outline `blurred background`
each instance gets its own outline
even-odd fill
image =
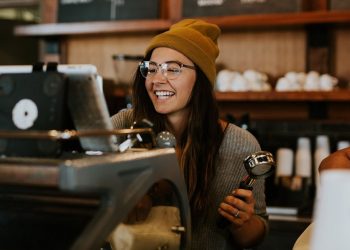
[[[268,0],[262,1],[158,0],[140,1],[132,0],[88,1],[30,0],[26,1],[0,0],[0,65],[29,64],[40,61],[67,64],[94,64],[103,78],[105,95],[111,115],[123,108],[132,107],[130,96],[130,85],[137,66],[150,39],[156,34],[165,30],[181,18],[196,17],[218,24],[222,30],[219,45],[221,52],[217,62],[218,75],[215,91],[222,118],[248,130],[256,136],[262,148],[274,154],[278,164],[275,175],[267,179],[266,186],[271,223],[271,233],[261,249],[290,249],[297,237],[312,220],[313,205],[318,185],[317,166],[322,159],[335,150],[348,146],[350,139],[350,89],[350,0]]]

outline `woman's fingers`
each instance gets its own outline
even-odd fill
[[[236,211],[233,215],[232,213],[225,210],[220,206],[218,210],[219,214],[223,217],[228,220],[232,223],[238,226],[244,225],[243,224],[245,220],[244,218],[245,218],[244,212],[242,212],[236,209]]]
[[[254,212],[254,208],[255,200],[253,194],[251,190],[238,189],[233,191],[231,195],[226,196],[223,201],[220,205],[218,211],[220,214],[231,222],[237,225],[242,225],[246,221],[250,219]]]
[[[253,192],[251,190],[241,189],[235,189],[232,193],[232,195],[245,201],[245,202],[249,204],[254,202]]]

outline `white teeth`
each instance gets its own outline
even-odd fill
[[[175,94],[173,92],[167,91],[155,91],[155,94],[159,97],[169,96],[173,96]]]

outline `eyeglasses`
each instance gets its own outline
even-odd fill
[[[169,61],[164,63],[158,64],[156,62],[150,61],[141,61],[139,65],[140,71],[143,77],[147,78],[152,77],[154,77],[157,73],[160,68],[160,70],[163,76],[169,80],[174,80],[181,74],[183,67],[195,70],[195,66],[187,65],[177,61]]]

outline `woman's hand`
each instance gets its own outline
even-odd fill
[[[254,214],[255,198],[254,200],[253,194],[251,190],[241,189],[235,189],[231,194],[225,197],[223,201],[220,205],[218,210],[219,214],[231,222],[233,228],[231,229],[239,228],[245,224],[245,223],[251,219]]]

